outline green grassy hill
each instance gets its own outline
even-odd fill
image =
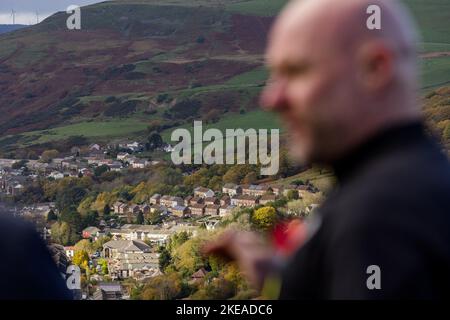
[[[272,128],[280,126],[277,118],[258,110],[258,97],[268,75],[262,63],[267,33],[275,15],[287,1],[279,0],[118,0],[82,7],[82,31],[69,31],[65,26],[67,14],[59,12],[36,26],[0,35],[0,108],[2,115],[0,122],[0,151],[13,151],[18,148],[37,148],[78,135],[100,142],[123,137],[137,138],[143,135],[147,127],[157,122],[167,128],[163,136],[167,139],[170,128],[191,126],[193,119],[214,120],[214,126],[223,127],[234,125],[246,128],[256,125]],[[411,9],[422,29],[423,39],[421,46],[424,95],[450,83],[450,0],[404,0]],[[443,102],[433,108],[433,115],[445,109]],[[179,112],[182,106],[188,108],[183,112]]]

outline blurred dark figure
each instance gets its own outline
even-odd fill
[[[12,217],[8,214],[0,212],[0,250],[1,254],[0,265],[0,300],[49,300],[72,299],[72,295],[67,288],[61,272],[58,269],[45,244],[34,229],[33,226]]]
[[[396,0],[300,0],[291,2],[278,18],[270,35],[267,56],[271,79],[262,96],[262,103],[266,109],[279,112],[292,137],[291,150],[303,164],[320,163],[333,166],[339,185],[306,224],[306,237],[295,253],[287,259],[276,258],[276,252],[253,233],[230,232],[205,248],[207,253],[218,253],[236,260],[255,285],[261,288],[267,280],[279,277],[281,283],[278,297],[282,299],[368,299],[439,298],[450,297],[450,168],[448,160],[440,151],[439,146],[425,133],[419,106],[415,27],[408,13]],[[369,30],[366,25],[368,5],[378,5],[381,9],[381,29]]]

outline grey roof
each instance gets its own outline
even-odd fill
[[[95,233],[99,231],[100,231],[100,229],[96,227],[92,226],[88,227],[82,230],[84,231],[82,232]]]
[[[263,195],[260,199],[261,200],[274,200],[276,199],[276,195],[268,194]]]
[[[144,242],[137,240],[113,240],[104,244],[104,247],[107,247],[112,249],[116,249],[119,251],[147,251],[151,249],[151,247]]]
[[[122,291],[122,287],[120,283],[101,283],[97,286],[103,291],[108,292],[120,292]]]
[[[245,195],[237,195],[232,198],[232,199],[237,200],[249,200],[256,201],[258,198],[254,196],[243,194]]]
[[[207,193],[205,192],[213,191],[211,189],[203,187],[198,187],[193,190],[196,192],[202,192]]]
[[[239,186],[233,183],[226,183],[223,187],[223,188],[230,189],[234,189],[238,187]]]
[[[191,205],[190,204],[190,208],[204,208],[207,206],[204,204],[199,204],[195,203]]]

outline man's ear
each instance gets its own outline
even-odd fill
[[[365,90],[371,92],[375,92],[385,87],[391,83],[394,73],[393,67],[394,53],[387,43],[382,41],[371,41],[361,46],[357,53],[357,64],[358,80]]]

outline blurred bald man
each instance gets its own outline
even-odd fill
[[[307,240],[289,260],[281,262],[273,258],[274,254],[255,234],[232,232],[207,248],[207,252],[224,254],[236,260],[254,283],[260,287],[268,274],[281,274],[282,283],[279,298],[284,299],[365,299],[448,298],[450,294],[450,165],[436,143],[424,132],[418,100],[418,84],[416,46],[418,40],[412,20],[403,6],[396,1],[368,0],[297,0],[288,4],[276,21],[270,35],[267,53],[267,63],[271,71],[271,78],[262,96],[262,104],[266,109],[278,112],[287,127],[292,140],[290,146],[292,152],[303,164],[320,163],[333,166],[338,180],[338,186],[307,224]],[[369,16],[366,9],[371,5],[377,5],[381,10],[381,29],[369,30],[366,23]]]

